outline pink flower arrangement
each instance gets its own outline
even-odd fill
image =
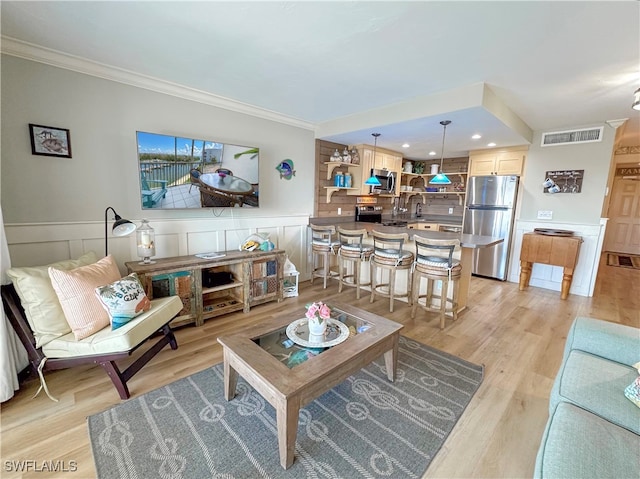
[[[331,310],[325,303],[321,302],[315,302],[308,305],[307,306],[306,318],[310,319],[317,319],[320,324],[323,320],[328,320],[330,317]]]

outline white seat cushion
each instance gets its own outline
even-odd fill
[[[113,331],[109,325],[86,338],[77,341],[72,332],[52,340],[41,348],[47,358],[69,358],[77,356],[84,356],[129,351],[147,339],[182,310],[183,304],[179,297],[173,296],[151,300],[151,309],[117,329]]]
[[[448,268],[448,259],[446,258],[432,257],[428,257],[428,259],[418,257],[416,261],[418,264],[446,269]],[[452,263],[452,268],[457,267],[460,263],[454,260]]]
[[[341,249],[346,251],[353,252],[357,252],[357,253],[361,252],[361,249],[359,245],[346,245],[346,244],[341,246]],[[365,253],[371,252],[373,251],[373,247],[367,246],[363,246],[362,248],[362,252]]]

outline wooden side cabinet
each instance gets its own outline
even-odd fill
[[[565,300],[568,296],[579,254],[580,246],[583,241],[582,237],[574,236],[552,236],[533,233],[525,233],[523,237],[520,257],[521,269],[519,283],[519,291],[524,290],[529,284],[531,273],[533,263],[538,263],[563,267],[563,277],[561,289],[561,299]]]
[[[193,323],[197,326],[202,325],[205,320],[235,311],[249,312],[250,307],[270,301],[282,301],[284,288],[284,264],[287,256],[284,250],[273,250],[268,252],[258,251],[251,252],[241,251],[231,251],[223,252],[224,256],[210,259],[200,258],[193,255],[157,259],[154,264],[140,264],[136,261],[124,263],[129,273],[135,272],[139,277],[149,298],[177,295],[182,300],[183,309],[171,323],[173,327]]]

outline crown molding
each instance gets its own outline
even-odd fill
[[[19,40],[2,35],[0,45],[1,53],[104,79],[121,83],[228,110],[308,130],[315,131],[316,124],[265,109],[174,83],[122,69]]]

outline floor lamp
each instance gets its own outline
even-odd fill
[[[121,237],[128,236],[136,230],[136,225],[132,222],[126,219],[121,218],[113,208],[109,206],[105,210],[105,256],[109,255],[108,254],[108,230],[107,226],[108,222],[108,212],[110,209],[113,213],[115,222],[112,228],[112,232],[114,236]]]

